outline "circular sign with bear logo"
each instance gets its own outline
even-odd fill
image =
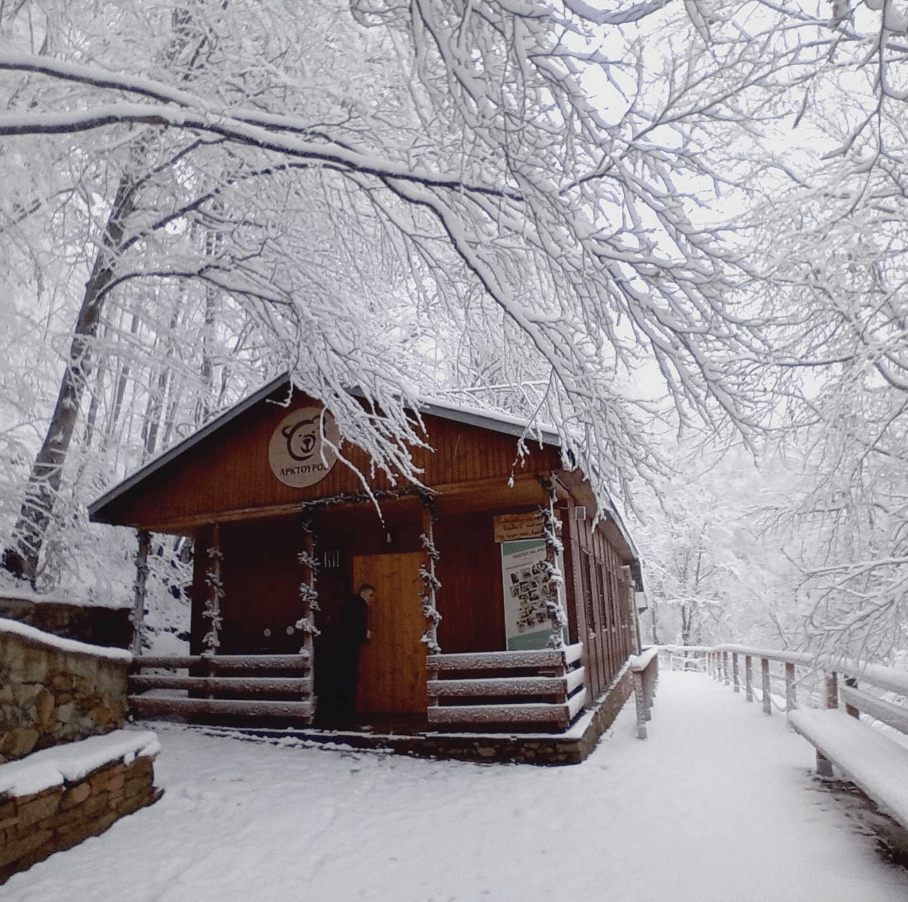
[[[331,445],[337,446],[341,438],[333,415],[319,407],[306,407],[294,411],[283,419],[273,433],[269,446],[269,462],[274,475],[284,484],[298,489],[315,484],[325,477],[336,462],[337,456]]]

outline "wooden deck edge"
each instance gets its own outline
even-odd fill
[[[306,747],[376,750],[421,758],[471,761],[485,763],[505,763],[544,766],[563,766],[581,763],[594,751],[603,733],[610,727],[618,713],[632,693],[631,674],[626,669],[619,672],[593,705],[567,733],[558,734],[499,732],[478,733],[428,732],[415,735],[388,735],[350,731],[325,731],[309,728],[293,730],[251,727],[243,729],[244,733],[265,738],[294,738]]]

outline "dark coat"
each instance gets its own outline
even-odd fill
[[[358,651],[360,646],[368,640],[367,617],[368,603],[358,594],[348,599],[341,608],[337,634],[337,641],[339,646],[350,651]]]

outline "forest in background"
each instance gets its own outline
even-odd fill
[[[908,324],[905,291],[907,6],[897,0],[776,3],[721,0],[411,0],[264,0],[254,6],[209,0],[7,2],[0,7],[0,249],[6,284],[0,311],[0,542],[4,585],[119,604],[130,600],[135,536],[87,524],[86,505],[120,479],[279,372],[289,368],[299,389],[334,402],[344,436],[370,451],[376,467],[413,481],[407,446],[420,438],[410,410],[418,396],[438,396],[553,424],[602,495],[612,495],[630,514],[644,555],[654,639],[695,644],[726,640],[848,651],[886,661],[906,649]],[[162,629],[178,621],[187,550],[159,537],[153,553],[154,616]],[[343,392],[357,384],[384,416],[372,416]]]

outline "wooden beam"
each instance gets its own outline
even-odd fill
[[[439,671],[457,671],[529,668],[552,668],[563,667],[564,657],[562,651],[550,650],[533,650],[529,651],[506,651],[447,654],[428,656],[428,666]]]
[[[908,734],[908,709],[876,697],[850,686],[845,685],[840,687],[839,692],[840,698],[850,706],[907,734]]]
[[[544,496],[535,474],[515,476],[512,486],[502,477],[444,484],[430,487],[438,499],[444,502],[445,510],[472,509],[479,499],[487,498],[491,505],[499,503],[503,506],[538,503]],[[300,515],[300,502],[292,502],[249,508],[239,508],[220,511],[207,510],[184,516],[151,521],[127,522],[119,524],[171,534],[191,534],[210,525],[215,518],[219,524]],[[412,506],[420,503],[415,495],[408,494],[380,500],[383,508],[405,504]],[[354,507],[362,507],[372,503],[367,497],[360,501],[332,506],[333,511]],[[312,498],[313,503],[324,499]]]
[[[432,680],[427,685],[429,697],[436,698],[496,697],[505,696],[561,696],[564,701],[569,691],[566,678],[536,677],[512,677],[506,678],[451,680]]]
[[[568,705],[526,704],[508,705],[444,706],[429,707],[427,711],[430,724],[469,727],[475,728],[496,725],[505,725],[509,728],[521,727],[530,728],[548,727],[563,730],[567,728],[570,722]]]
[[[145,655],[134,659],[131,666],[135,669],[149,668],[164,669],[182,669],[201,664],[204,661],[210,661],[217,670],[251,671],[260,670],[286,670],[297,669],[304,670],[309,667],[308,655],[298,654],[296,655],[219,655],[207,656],[199,655],[177,656],[161,656]]]
[[[314,712],[314,705],[311,700],[299,701],[279,701],[222,699],[157,698],[131,694],[128,698],[130,710],[140,714],[164,715],[173,714],[191,717],[208,716],[240,716],[311,720]]]
[[[139,693],[155,689],[202,691],[214,693],[221,691],[252,695],[272,693],[277,694],[293,694],[307,696],[312,694],[313,682],[312,678],[239,677],[203,677],[164,675],[141,676],[135,675],[128,678],[129,693]]]

